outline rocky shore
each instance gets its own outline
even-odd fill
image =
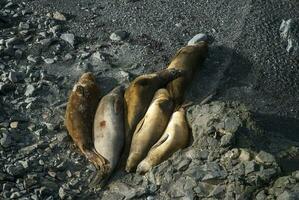
[[[0,190],[3,199],[164,199],[299,199],[299,140],[298,135],[299,125],[299,73],[298,64],[299,32],[298,13],[299,5],[294,1],[220,1],[216,3],[204,1],[158,1],[149,3],[144,1],[93,1],[89,0],[41,1],[20,1],[2,0],[0,4]],[[189,39],[201,31],[209,34],[210,52],[204,68],[198,74],[188,92],[188,100],[195,103],[187,110],[187,117],[192,133],[192,141],[188,147],[178,152],[143,176],[118,170],[105,188],[89,188],[88,185],[96,170],[79,152],[74,146],[63,125],[64,114],[69,91],[82,72],[91,71],[95,74],[103,95],[119,84],[127,84],[136,76],[164,68],[176,50],[187,43]],[[212,99],[204,104],[198,103],[211,93],[217,93]]]

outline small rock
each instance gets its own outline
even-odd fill
[[[5,148],[9,147],[12,143],[12,139],[10,135],[9,134],[4,132],[3,134],[2,132],[2,139],[1,137],[0,142],[1,146],[3,146]]]
[[[299,180],[299,170],[298,170],[294,172],[293,171],[292,175],[298,182]]]
[[[75,38],[74,34],[68,33],[63,33],[65,34],[61,34],[60,38],[68,43],[73,47],[74,47],[74,44]]]
[[[280,34],[282,39],[286,42],[287,42],[287,46],[286,48],[287,52],[292,53],[296,54],[294,55],[299,55],[299,40],[298,36],[299,32],[299,21],[295,19],[288,19],[287,21],[283,20],[280,26]]]
[[[67,194],[62,186],[61,188],[60,186],[59,190],[59,194],[58,192],[60,198],[63,199],[64,199]]]
[[[25,93],[25,96],[29,96],[33,95],[34,91],[35,93],[35,88],[32,84],[28,84],[30,85],[27,85]]]
[[[8,78],[11,82],[16,83],[18,80],[17,73],[15,71],[11,71],[8,76]]]
[[[234,137],[235,139],[234,135],[236,134],[228,133],[230,132],[226,133],[223,137],[222,135],[221,140],[220,146],[225,147],[231,145],[234,141]]]
[[[8,174],[15,176],[19,176],[23,175],[24,171],[25,173],[25,168],[19,163],[14,164],[16,165],[12,165],[8,166],[6,170]]]
[[[54,19],[62,21],[66,21],[66,17],[61,13],[57,11],[53,13],[53,19]]]
[[[251,159],[251,155],[250,152],[249,152],[245,149],[241,149],[240,156],[239,155],[239,160],[244,161],[249,161]]]
[[[18,128],[18,122],[16,120],[15,122],[11,122],[10,125],[11,128],[14,129]]]
[[[21,197],[21,193],[19,192],[15,192],[11,194],[10,198],[12,199],[16,199],[20,197]]]
[[[37,57],[35,57],[32,55],[28,55],[27,58],[28,61],[35,63],[37,63]]]
[[[102,53],[98,52],[96,52],[92,54],[92,59],[95,61],[105,61],[105,57]]]
[[[255,158],[257,162],[267,165],[270,165],[276,162],[275,157],[271,154],[264,151],[260,151],[256,156]]]
[[[206,34],[200,33],[196,35],[190,40],[189,40],[187,45],[194,45],[202,41],[207,41],[208,38]]]
[[[46,64],[53,64],[55,62],[54,59],[50,58],[45,58],[44,61]]]
[[[256,196],[256,200],[265,200],[267,197],[264,190],[260,191]]]
[[[119,30],[115,32],[110,35],[110,39],[114,41],[121,41],[125,39],[129,36],[129,32],[128,34],[126,31]]]
[[[256,169],[256,165],[255,161],[245,161],[243,162],[245,170],[245,175],[249,175],[248,174],[255,171]]]
[[[20,22],[19,24],[19,28],[18,26],[19,30],[27,30],[31,27],[30,26],[29,24],[24,22]]]
[[[297,192],[291,192],[287,190],[285,191],[277,197],[277,200],[298,200],[299,194],[299,192],[295,193]]]
[[[69,53],[68,53],[64,56],[63,60],[66,61],[70,60],[74,57]]]

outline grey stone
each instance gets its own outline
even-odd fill
[[[54,59],[50,58],[45,58],[44,61],[46,64],[52,64],[56,61]]]
[[[33,55],[28,55],[27,58],[28,61],[35,63],[37,63],[38,59],[38,57],[34,57]]]
[[[73,47],[74,47],[75,38],[74,34],[70,33],[63,33],[65,34],[61,34],[60,38],[68,43]]]
[[[189,40],[187,45],[194,45],[202,41],[207,41],[208,38],[206,34],[200,33],[196,35],[190,40]]]
[[[22,40],[16,37],[12,37],[14,38],[10,38],[6,40],[6,45],[7,47],[11,47],[15,45],[20,44],[23,42]]]
[[[235,138],[234,136],[236,135],[229,132],[227,133],[223,136],[221,138],[220,146],[225,147],[230,145],[233,144]]]
[[[129,36],[129,32],[128,34],[127,32],[122,30],[119,30],[114,32],[110,35],[110,39],[114,41],[121,41],[125,39]]]
[[[298,170],[294,172],[293,171],[292,175],[298,182],[299,180],[299,170]]]
[[[8,76],[8,79],[12,82],[14,83],[18,81],[17,72],[13,71],[11,71]]]
[[[287,46],[286,48],[287,52],[292,53],[296,54],[294,55],[299,55],[299,40],[298,36],[299,32],[299,21],[296,19],[289,19],[287,20],[283,20],[280,26],[280,34],[282,39],[286,42],[287,42]]]
[[[211,192],[209,195],[209,197],[216,197],[220,198],[221,194],[223,194],[225,190],[225,186],[223,185],[217,185]]]
[[[66,17],[61,13],[57,11],[53,13],[53,19],[54,19],[62,21],[66,21]]]
[[[248,174],[255,171],[256,169],[256,165],[255,161],[247,161],[243,162],[245,170],[245,175],[249,175]]]
[[[21,30],[27,30],[31,27],[30,26],[29,24],[24,22],[20,22],[18,27],[20,31]]]
[[[2,146],[5,148],[10,147],[12,143],[12,139],[10,135],[9,136],[8,132],[3,132],[2,134],[2,138],[0,140],[1,147]]]
[[[265,200],[267,196],[268,195],[266,195],[264,190],[260,191],[256,196],[256,200]]]
[[[94,62],[101,61],[105,61],[105,56],[101,53],[97,51],[98,52],[96,52],[92,54],[92,58]]]
[[[251,155],[249,151],[245,149],[241,149],[240,155],[239,156],[239,160],[244,161],[249,161],[251,159]]]
[[[9,165],[6,170],[8,174],[15,176],[20,176],[24,174],[25,172],[25,168],[19,163],[14,164],[16,165]]]
[[[298,197],[299,193],[298,191],[298,193],[294,192],[292,192],[285,190],[287,191],[285,191],[277,197],[277,200],[298,200],[299,196]]]
[[[30,85],[27,85],[25,93],[25,96],[32,96],[35,91],[35,88],[32,84],[28,84]]]
[[[264,151],[260,151],[256,156],[255,158],[257,162],[267,165],[270,165],[276,162],[275,157],[271,154]]]
[[[20,197],[21,197],[21,193],[19,192],[15,192],[11,194],[10,198],[12,199],[16,199]]]

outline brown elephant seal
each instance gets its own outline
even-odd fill
[[[197,43],[193,42],[192,45],[188,45],[180,49],[176,54],[169,65],[168,69],[176,68],[174,69],[183,69],[186,71],[183,76],[176,79],[171,82],[167,85],[167,88],[170,93],[171,97],[173,98],[175,103],[175,107],[177,107],[183,103],[185,91],[188,85],[191,81],[197,69],[201,68],[202,65],[204,61],[207,56],[208,50],[208,43],[204,41],[201,41]]]
[[[125,101],[125,145],[123,157],[122,162],[124,162],[129,152],[133,132],[135,131],[136,126],[143,117],[146,112],[153,97],[156,91],[160,88],[165,86],[169,82],[183,75],[184,71],[180,69],[166,69],[155,73],[150,74],[142,75],[133,80],[127,89],[126,89],[124,97]]]
[[[150,150],[147,155],[145,159],[141,161],[137,168],[137,172],[142,174],[147,172],[153,167],[159,164],[169,158],[172,154],[178,150],[186,147],[188,143],[189,139],[189,129],[185,114],[185,108],[180,108],[179,110],[173,113],[169,122],[162,136],[154,146]]]
[[[71,137],[76,145],[87,158],[90,161],[97,167],[101,160],[95,152],[93,147],[92,136],[92,126],[95,113],[100,96],[100,91],[97,85],[94,76],[89,72],[83,74],[73,88],[68,100],[65,116],[65,125]]]
[[[133,135],[130,151],[127,162],[126,167],[126,171],[129,172],[135,170],[140,161],[145,158],[150,148],[159,140],[163,133],[169,121],[171,114],[173,111],[173,104],[172,100],[169,95],[168,91],[165,89],[159,89],[155,94],[151,103],[143,119],[139,122]]]
[[[124,133],[124,101],[123,97],[124,93],[124,86],[118,86],[103,97],[99,103],[95,116],[94,121],[93,136],[94,146],[97,152],[103,161],[100,166],[100,173],[103,179],[108,178],[117,165],[124,143],[125,136]]]

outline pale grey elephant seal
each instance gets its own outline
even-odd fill
[[[96,151],[102,159],[103,161],[100,166],[100,173],[102,177],[97,177],[103,179],[108,178],[113,171],[117,165],[120,158],[121,152],[123,148],[125,136],[124,133],[124,97],[123,99],[124,91],[124,86],[118,86],[102,98],[97,108],[94,120],[93,133],[93,140]]]

